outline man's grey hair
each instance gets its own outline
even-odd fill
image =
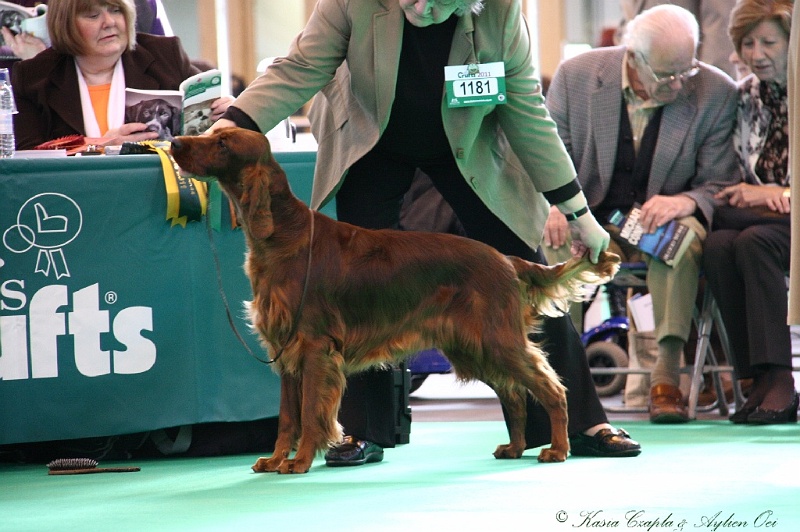
[[[695,17],[690,11],[675,5],[666,4],[653,7],[639,14],[627,24],[622,43],[630,50],[649,58],[653,42],[659,40],[658,37],[667,38],[669,42],[683,42],[684,38],[689,37],[693,40],[695,53],[699,44],[699,26]]]

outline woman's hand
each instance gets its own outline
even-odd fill
[[[745,183],[737,183],[739,184],[729,186],[723,189],[715,195],[715,198],[726,201],[729,205],[740,208],[764,206],[775,212],[786,214],[790,212],[790,199],[784,196],[784,191],[789,190],[783,187],[767,185],[756,185]]]
[[[4,43],[11,49],[14,54],[21,59],[29,59],[46,49],[45,43],[40,39],[28,33],[22,32],[16,35],[5,26],[0,28]]]
[[[143,123],[134,122],[124,124],[118,128],[109,130],[103,137],[113,139],[108,145],[120,145],[124,142],[139,142],[149,140],[154,140],[158,138],[158,133],[154,131],[146,131],[147,125]]]

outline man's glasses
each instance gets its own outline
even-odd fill
[[[641,59],[642,63],[647,69],[653,81],[658,85],[662,86],[672,84],[674,81],[679,80],[683,83],[688,79],[699,73],[700,69],[696,60],[693,61],[692,67],[683,71],[670,74],[657,75],[647,61],[645,57],[641,52],[637,52],[638,57]]]

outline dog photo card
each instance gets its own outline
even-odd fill
[[[147,124],[147,130],[159,133],[158,140],[172,141],[173,137],[180,135],[198,136],[213,124],[211,107],[212,103],[221,96],[221,72],[217,69],[212,69],[187,78],[181,83],[178,90],[143,90],[130,88],[126,89],[126,108],[125,123],[139,122]]]
[[[181,91],[159,90],[142,90],[126,88],[125,123],[141,122],[147,125],[146,130],[159,133],[158,140],[172,141],[174,137],[182,134],[182,115],[183,95]]]
[[[220,70],[212,69],[186,79],[179,87],[184,96],[183,105],[183,135],[193,136],[201,134],[213,124],[211,105],[214,101],[222,96],[221,84],[222,78]]]

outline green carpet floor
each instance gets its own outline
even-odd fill
[[[327,468],[320,457],[307,475],[289,476],[251,473],[256,456],[242,455],[213,458],[160,459],[120,463],[101,462],[100,467],[139,465],[141,472],[49,477],[44,465],[0,464],[0,531],[234,531],[267,530],[290,531],[389,530],[417,531],[484,530],[570,531],[575,530],[761,530],[797,532],[800,528],[800,424],[768,427],[733,426],[728,421],[698,421],[680,426],[656,426],[642,421],[623,424],[645,449],[638,458],[614,459],[572,458],[561,464],[537,464],[535,449],[518,461],[496,461],[490,453],[506,436],[503,422],[415,423],[412,427],[412,443],[386,452],[385,462],[353,468]]]

